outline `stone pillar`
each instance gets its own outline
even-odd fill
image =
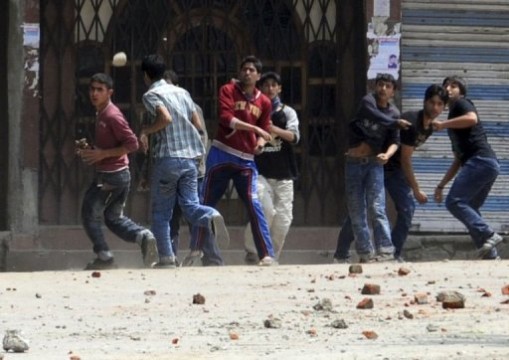
[[[38,177],[39,108],[38,82],[39,76],[38,64],[39,58],[39,50],[36,43],[24,44],[24,24],[31,24],[39,25],[39,0],[9,0],[8,14],[9,18],[7,63],[8,63],[8,102],[9,161],[8,172],[9,176],[8,185],[8,198],[9,228],[13,233],[14,242],[17,232],[31,237],[36,235],[38,230]]]

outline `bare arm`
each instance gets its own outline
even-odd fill
[[[382,164],[386,164],[390,158],[391,157],[392,157],[397,150],[399,145],[395,143],[394,143],[390,145],[389,145],[386,152],[378,154],[377,157],[378,162]]]
[[[413,192],[413,194],[417,201],[421,204],[427,203],[428,199],[426,193],[420,190],[419,185],[415,176],[413,169],[412,159],[412,155],[414,151],[414,147],[406,145],[402,145],[401,150],[401,157],[400,159],[403,172]]]
[[[433,120],[432,125],[435,131],[439,131],[445,129],[458,129],[467,128],[475,126],[478,122],[478,115],[472,111],[465,114],[445,121]]]
[[[292,131],[280,128],[280,127],[271,124],[270,129],[271,133],[278,136],[282,139],[288,142],[293,143],[295,142],[296,138],[295,134]]]
[[[440,203],[443,199],[443,189],[447,184],[450,180],[454,178],[461,166],[460,160],[459,159],[455,157],[449,168],[444,176],[437,186],[435,190],[435,192],[434,197],[436,202]]]

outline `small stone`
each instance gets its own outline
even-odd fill
[[[426,328],[428,332],[435,332],[439,330],[438,326],[432,324],[428,324]]]
[[[336,319],[338,320],[334,320],[331,324],[331,327],[338,329],[345,329],[349,327],[343,319]]]
[[[359,274],[363,273],[363,269],[361,265],[359,264],[354,264],[349,266],[349,274]]]
[[[333,310],[332,303],[330,299],[329,298],[325,298],[313,306],[313,309],[317,311],[329,311],[329,312]]]
[[[361,292],[361,294],[368,295],[376,295],[380,294],[380,286],[376,284],[365,284]]]
[[[400,267],[398,271],[398,275],[400,276],[404,276],[408,275],[411,271],[411,270],[405,267]]]
[[[92,271],[92,275],[91,273],[92,278],[99,278],[101,277],[101,273],[98,271],[94,271],[93,273]]]
[[[205,297],[202,295],[198,293],[198,294],[193,295],[193,302],[191,303],[201,305],[205,304]]]
[[[35,297],[38,299],[42,298],[42,295],[38,293],[37,294],[36,292]]]
[[[414,295],[414,299],[415,303],[420,305],[427,304],[428,302],[428,297],[426,293],[419,292],[421,293],[417,293]]]
[[[503,286],[501,290],[503,295],[509,295],[509,284],[507,285],[505,285],[504,288]]]
[[[179,342],[179,338],[173,338],[171,342],[173,345],[177,345]]]
[[[149,296],[154,296],[156,295],[156,291],[154,290],[146,290],[145,292],[144,290],[144,295]]]
[[[440,292],[437,296],[437,301],[442,302],[442,307],[445,309],[453,309],[464,308],[465,306],[465,296],[460,293],[456,291],[443,291],[445,292]]]
[[[238,333],[232,331],[232,332],[229,333],[229,336],[231,340],[238,340],[239,338],[239,337]]]
[[[372,309],[374,306],[373,300],[370,298],[365,298],[358,303],[357,308],[358,309]]]
[[[70,360],[81,360],[81,357],[78,355],[71,355],[69,359]]]
[[[281,328],[282,324],[281,325],[281,320],[277,318],[275,318],[265,319],[264,324],[265,328],[269,328],[276,329]]]
[[[372,331],[363,331],[362,333],[367,339],[374,340],[378,338],[378,336],[376,332]]]
[[[29,344],[27,340],[22,337],[21,331],[17,330],[6,330],[3,340],[3,348],[6,352],[11,351],[17,353],[26,352],[29,348]]]
[[[403,312],[404,317],[408,319],[413,319],[414,317],[414,315],[409,311],[405,309]]]
[[[307,331],[306,333],[311,336],[314,337],[318,336],[317,335],[317,330],[314,328],[312,328],[308,330]]]

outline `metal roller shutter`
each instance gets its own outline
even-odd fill
[[[425,88],[431,83],[441,83],[444,77],[455,74],[465,78],[469,86],[468,96],[476,105],[482,122],[487,130],[490,143],[496,152],[501,164],[501,173],[482,209],[483,215],[496,231],[509,231],[509,1],[505,0],[410,0],[402,0],[401,76],[402,80],[402,111],[421,108]],[[443,204],[438,205],[431,198],[435,187],[452,161],[451,145],[445,131],[433,135],[426,144],[414,153],[414,165],[418,181],[432,201],[425,205],[418,205],[414,218],[414,230],[421,232],[465,232],[465,226],[451,216]],[[448,115],[444,111],[443,118]]]

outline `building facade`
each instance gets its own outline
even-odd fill
[[[139,130],[143,113],[141,97],[145,89],[140,68],[142,56],[158,51],[180,76],[180,83],[203,109],[210,135],[214,134],[217,122],[217,92],[220,86],[236,75],[240,58],[252,53],[261,58],[265,69],[281,72],[283,82],[283,100],[297,110],[301,121],[302,140],[297,149],[301,177],[296,181],[294,220],[295,227],[339,227],[345,215],[343,168],[343,155],[346,148],[346,126],[375,73],[384,67],[382,56],[396,56],[396,66],[386,68],[399,78],[402,88],[396,98],[403,111],[420,107],[425,87],[452,72],[464,75],[471,86],[471,93],[502,163],[502,174],[486,205],[487,215],[500,231],[506,230],[507,222],[503,214],[509,210],[507,191],[507,152],[509,88],[507,53],[509,6],[506,1],[488,0],[481,5],[473,1],[445,0],[418,1],[414,0],[227,0],[223,1],[203,0],[7,0],[0,5],[0,109],[5,131],[0,133],[0,155],[4,171],[0,181],[0,225],[6,246],[16,249],[58,249],[89,248],[79,224],[81,199],[92,174],[74,155],[74,140],[85,136],[91,141],[95,114],[88,101],[88,79],[94,72],[108,72],[116,82],[114,100],[123,111],[134,130]],[[433,136],[423,150],[417,152],[415,166],[426,190],[430,193],[451,157],[446,136],[438,134]],[[418,208],[414,221],[416,232],[444,231],[465,231],[441,206],[431,203]],[[136,154],[131,157],[133,189],[126,211],[140,223],[150,223],[149,194],[137,190],[143,158]],[[231,227],[244,224],[247,218],[232,189],[219,207]],[[127,54],[128,61],[125,67],[112,67],[112,56],[120,50]]]

